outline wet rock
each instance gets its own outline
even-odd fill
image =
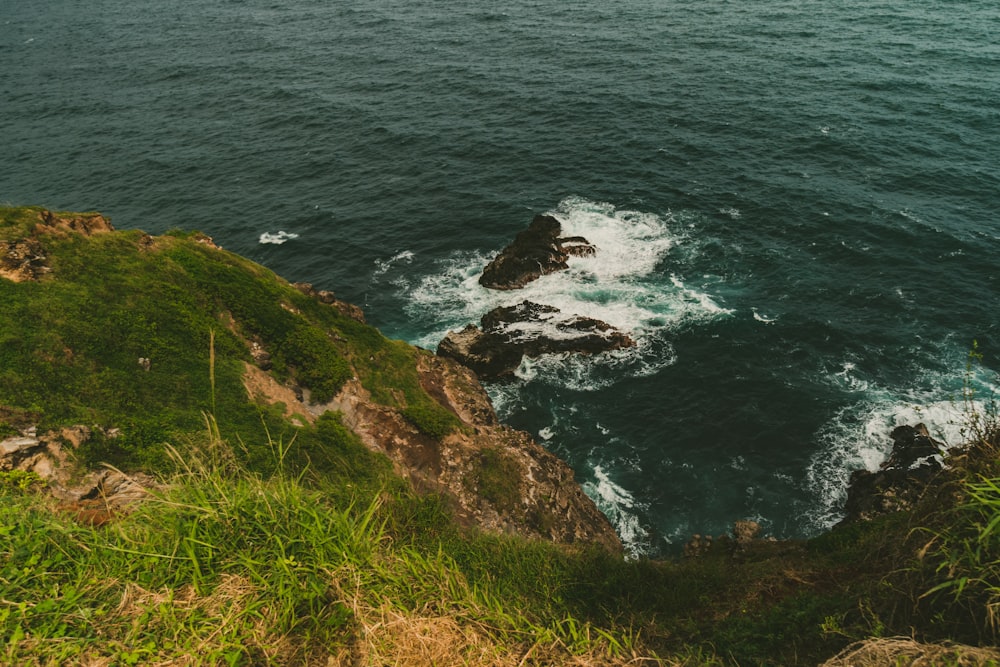
[[[841,524],[870,519],[880,515],[911,508],[929,483],[942,469],[940,458],[944,446],[932,438],[924,424],[913,426],[900,426],[892,431],[893,449],[878,471],[859,470],[852,473],[849,484],[844,518]]]
[[[479,280],[480,284],[488,288],[502,290],[518,289],[541,276],[568,268],[567,259],[571,256],[592,256],[597,250],[583,237],[560,238],[561,224],[556,218],[546,215],[537,215],[526,230],[520,232],[511,243],[492,261],[486,266]]]
[[[523,356],[522,352],[514,346],[507,346],[503,337],[483,331],[475,325],[470,324],[458,332],[451,332],[442,340],[437,349],[437,354],[442,357],[455,360],[471,369],[482,379],[496,378],[511,374],[519,365]]]
[[[551,353],[570,353],[593,354],[635,346],[635,342],[626,334],[605,322],[593,318],[564,314],[556,307],[526,301],[513,306],[496,308],[482,317],[480,328],[470,324],[460,331],[448,333],[437,349],[438,355],[456,360],[475,371],[482,379],[496,378],[514,373],[524,356],[533,357]]]

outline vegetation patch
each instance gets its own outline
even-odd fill
[[[114,437],[96,436],[77,452],[85,466],[109,463],[121,468],[160,472],[169,468],[164,442],[183,447],[190,434],[203,429],[203,414],[210,411],[223,432],[244,443],[235,454],[252,469],[269,475],[275,460],[266,442],[288,442],[284,465],[323,473],[324,466],[339,466],[337,457],[325,454],[325,442],[316,429],[293,427],[277,407],[256,405],[243,387],[244,364],[251,361],[248,340],[256,341],[271,354],[277,379],[309,389],[314,402],[330,400],[348,379],[356,375],[373,390],[374,399],[396,409],[411,406],[407,417],[422,431],[441,438],[458,425],[457,419],[420,389],[412,348],[398,341],[389,341],[377,331],[304,294],[263,267],[203,242],[204,234],[174,231],[154,241],[140,231],[122,231],[90,237],[72,233],[38,236],[51,261],[51,271],[35,282],[0,281],[0,407],[0,433],[14,435],[23,425],[36,425],[42,430],[76,424],[95,426]],[[0,239],[29,237],[41,219],[41,208],[0,208]]]
[[[521,495],[521,468],[511,456],[500,449],[490,448],[480,451],[474,472],[475,488],[479,495],[490,502],[501,512],[506,512],[515,509],[520,501]]]
[[[82,424],[95,434],[75,451],[81,462],[149,470],[163,480],[165,490],[101,528],[73,523],[72,513],[55,513],[31,473],[0,472],[0,662],[7,664],[285,664],[682,665],[816,665],[836,654],[864,665],[857,649],[889,651],[893,660],[912,660],[899,636],[946,649],[926,659],[961,665],[972,655],[995,665],[986,648],[997,643],[1000,601],[1000,423],[980,400],[968,400],[971,449],[950,458],[950,466],[912,508],[798,543],[716,541],[700,556],[670,561],[627,560],[599,549],[477,533],[456,525],[443,498],[415,495],[384,456],[369,451],[335,412],[307,424],[289,422],[281,405],[255,404],[243,385],[252,340],[270,353],[275,378],[324,402],[355,377],[381,405],[397,410],[425,434],[440,440],[462,424],[422,389],[417,368],[418,351],[301,293],[261,266],[208,245],[199,234],[175,232],[154,241],[137,230],[89,237],[68,233],[39,235],[49,265],[34,280],[0,280],[0,437]],[[504,512],[518,509],[521,471],[507,452],[483,449],[468,476],[469,488]],[[33,235],[41,209],[0,207],[0,242]],[[540,529],[558,519],[558,512],[531,517]]]

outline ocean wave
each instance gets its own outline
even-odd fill
[[[295,239],[299,237],[299,234],[283,231],[273,232],[275,233],[267,232],[260,234],[258,241],[259,244],[269,244],[280,245],[285,243],[289,240]]]
[[[859,402],[844,408],[819,431],[818,440],[820,446],[808,465],[806,472],[806,484],[816,498],[816,505],[804,514],[805,532],[812,534],[829,529],[842,518],[851,473],[856,470],[877,471],[892,450],[891,431],[898,426],[924,423],[933,437],[948,446],[955,446],[966,441],[967,417],[971,408],[981,410],[985,407],[979,402],[968,406],[951,400],[929,401],[920,397],[882,397]]]
[[[406,250],[402,250],[386,260],[374,260],[376,268],[372,275],[372,282],[377,281],[397,264],[411,264],[415,256],[412,251]]]
[[[526,360],[516,374],[524,381],[541,380],[553,383],[564,383],[581,390],[606,386],[620,378],[647,376],[672,363],[675,356],[666,335],[685,323],[710,320],[728,315],[731,311],[719,305],[714,297],[674,274],[665,275],[662,267],[672,248],[683,242],[683,234],[673,231],[673,215],[616,209],[613,205],[570,196],[549,213],[561,221],[563,236],[585,236],[598,250],[593,257],[569,257],[567,270],[546,275],[517,290],[501,291],[483,288],[477,281],[483,269],[496,253],[457,252],[439,262],[437,272],[420,279],[418,283],[403,294],[408,315],[415,318],[435,318],[415,344],[432,348],[449,332],[475,321],[494,308],[514,305],[526,300],[558,308],[563,314],[597,318],[629,334],[638,344],[633,348],[582,358],[577,355],[546,355],[539,359]]]
[[[629,556],[636,557],[649,553],[651,547],[649,531],[644,527],[639,514],[644,509],[634,496],[621,486],[615,483],[600,464],[593,468],[593,479],[584,482],[582,486],[585,492],[612,523]]]

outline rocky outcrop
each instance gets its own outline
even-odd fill
[[[573,471],[566,463],[541,447],[526,433],[499,424],[490,400],[473,373],[467,368],[452,361],[421,352],[418,361],[421,385],[428,393],[462,420],[464,428],[440,440],[421,433],[396,410],[374,403],[358,381],[349,381],[338,395],[328,404],[308,406],[317,414],[327,410],[341,411],[345,422],[369,448],[385,453],[394,463],[398,473],[408,478],[417,490],[439,494],[448,499],[459,522],[493,532],[502,532],[566,543],[599,544],[619,554],[623,548],[612,526],[575,480]]]
[[[17,282],[38,280],[41,276],[51,270],[47,253],[38,236],[42,234],[61,236],[73,233],[87,236],[109,232],[114,230],[107,218],[98,214],[85,214],[59,215],[47,210],[40,210],[38,214],[38,222],[26,237],[14,240],[0,241],[0,277]]]
[[[59,214],[43,209],[39,214],[40,222],[35,229],[35,233],[43,233],[61,236],[69,234],[77,234],[88,236],[112,232],[114,228],[108,218],[98,213],[80,214]]]
[[[492,261],[486,266],[479,280],[480,284],[488,288],[502,290],[518,289],[541,276],[568,268],[567,260],[571,256],[591,256],[596,252],[595,247],[582,237],[572,237],[560,238],[562,224],[555,218],[548,215],[537,215],[526,230],[520,232],[511,243]]]
[[[497,308],[481,317],[481,329],[472,324],[459,331],[449,333],[439,345],[437,353],[441,356],[453,359],[472,369],[483,379],[493,379],[514,373],[524,356],[533,357],[553,353],[570,353],[593,354],[635,346],[635,342],[626,334],[601,320],[575,315],[567,316],[555,307],[525,301],[514,306]]]
[[[37,280],[40,275],[49,271],[48,259],[44,249],[37,239],[30,238],[4,242],[0,242],[0,277],[17,282]]]
[[[149,490],[159,486],[150,476],[142,474],[129,475],[115,469],[101,469],[82,474],[72,460],[72,451],[92,437],[92,429],[85,426],[73,426],[37,435],[34,428],[25,429],[21,434],[0,440],[0,473],[16,470],[33,473],[45,483],[50,494],[60,502],[58,508],[73,515],[81,522],[92,525],[103,525],[116,515],[123,514],[147,496]],[[113,433],[104,433],[105,437],[114,437]]]
[[[878,471],[858,470],[851,474],[843,524],[871,519],[882,514],[911,508],[927,487],[930,482],[942,469],[941,456],[944,452],[944,445],[931,437],[925,425],[921,423],[915,426],[900,426],[892,431],[893,449]]]
[[[394,357],[385,370],[403,374],[411,390],[414,370],[426,395],[457,416],[462,425],[445,435],[420,431],[407,407],[407,395],[426,401],[421,393],[386,386],[379,401],[373,399],[355,373],[328,404],[313,404],[309,389],[291,384],[295,379],[268,371],[273,364],[268,347],[278,344],[275,338],[244,334],[230,311],[220,313],[211,310],[247,347],[247,355],[237,355],[244,364],[244,386],[251,401],[283,405],[288,424],[305,427],[326,410],[341,411],[344,421],[370,449],[383,453],[393,462],[398,475],[411,481],[414,490],[441,495],[461,523],[488,531],[509,533],[567,543],[599,544],[619,553],[623,549],[609,521],[583,492],[568,465],[536,444],[529,435],[499,424],[490,401],[473,372],[451,360],[393,344]],[[35,426],[42,420],[42,411],[0,406],[0,471],[20,470],[37,474],[63,508],[87,523],[102,524],[134,504],[154,485],[153,480],[108,469],[86,472],[76,465],[72,451],[97,433],[104,439],[117,437],[112,431],[76,426],[38,435]],[[0,242],[0,250],[15,250],[3,266],[27,280],[37,279],[49,265],[43,235],[96,234],[112,230],[104,217],[93,215],[69,216],[22,208]],[[353,326],[325,331],[347,363],[356,362],[367,348],[348,339]],[[298,290],[358,321],[365,320],[361,310],[305,283]],[[129,354],[127,362],[141,381],[159,368],[160,360]],[[157,239],[136,234],[135,252],[149,254],[157,249]],[[294,298],[273,303],[322,331],[322,324],[310,321],[292,305]],[[607,333],[601,326],[576,322],[576,331]],[[192,240],[212,248],[211,239],[198,237]],[[215,345],[211,337],[209,364],[214,364]],[[538,320],[553,314],[543,309],[534,314]],[[53,253],[68,244],[48,244]],[[211,261],[210,253],[196,253],[206,261]],[[496,327],[507,320],[497,315]]]
[[[362,323],[366,323],[364,312],[360,307],[337,298],[333,292],[324,290],[316,290],[311,283],[299,282],[292,285],[300,292],[334,308],[343,315]]]

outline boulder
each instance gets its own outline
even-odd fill
[[[944,446],[931,437],[925,425],[921,423],[915,426],[900,426],[892,431],[893,449],[878,471],[859,470],[852,473],[849,483],[845,514],[842,524],[871,519],[879,515],[911,508],[929,483],[943,469],[940,459]]]
[[[541,276],[568,268],[567,259],[571,256],[593,256],[597,250],[583,237],[560,238],[561,224],[556,218],[548,215],[537,215],[526,230],[519,233],[511,244],[486,266],[479,280],[480,284],[488,288],[502,290],[518,289]]]
[[[472,369],[481,379],[493,379],[514,373],[524,356],[534,357],[551,353],[573,353],[592,354],[635,346],[635,342],[626,334],[605,322],[593,318],[564,314],[557,308],[528,301],[513,306],[496,308],[482,317],[480,327],[469,325],[457,332],[450,332],[439,345],[437,352],[441,356],[453,359]]]

